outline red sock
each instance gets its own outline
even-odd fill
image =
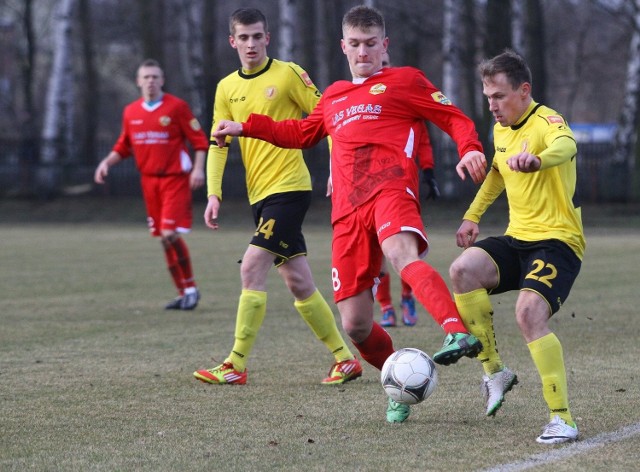
[[[387,309],[387,307],[392,306],[392,302],[390,290],[390,277],[389,273],[380,273],[382,274],[378,277],[380,281],[377,287],[376,298],[382,309],[383,310]]]
[[[389,334],[378,324],[374,321],[371,333],[367,339],[360,343],[354,343],[354,345],[358,350],[363,359],[370,364],[380,370],[386,360],[394,351],[393,342]]]
[[[177,262],[180,268],[182,277],[182,284],[183,288],[188,288],[196,286],[193,274],[189,251],[186,244],[182,238],[178,238],[171,244],[174,249],[177,256]]]
[[[446,333],[468,333],[468,332],[461,320],[455,304],[447,286],[443,279],[437,271],[424,261],[416,261],[404,267],[401,273],[401,278],[407,282],[411,286],[416,297]]]
[[[406,283],[402,278],[401,281],[401,295],[403,298],[407,298],[412,296],[412,289],[410,285]]]
[[[174,248],[170,245],[166,246],[163,246],[168,269],[172,278],[173,282],[177,289],[179,294],[183,296],[182,272],[180,266],[178,262],[178,257]]]

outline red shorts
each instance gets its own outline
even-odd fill
[[[332,281],[335,303],[373,288],[379,275],[382,258],[381,242],[390,236],[405,231],[415,232],[417,238],[419,255],[425,257],[428,247],[428,242],[420,212],[420,203],[413,195],[401,190],[394,189],[380,191],[376,196],[358,207],[351,213],[334,222],[333,227],[332,256]]]
[[[175,175],[157,176],[142,175],[141,180],[141,185],[147,213],[147,220],[151,236],[161,236],[161,230],[169,230],[182,233],[190,232],[192,223],[192,196],[188,173]]]

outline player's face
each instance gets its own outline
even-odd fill
[[[382,67],[383,54],[386,53],[389,40],[387,37],[383,37],[383,33],[381,29],[377,27],[364,30],[352,27],[346,27],[343,31],[343,38],[341,42],[342,49],[347,58],[353,78],[367,78],[379,71]]]
[[[530,83],[524,83],[514,90],[509,82],[505,73],[499,73],[492,77],[485,77],[483,81],[483,94],[487,97],[490,111],[493,115],[495,119],[501,126],[506,127],[516,124],[526,110],[531,100],[530,93]]]
[[[141,91],[142,95],[147,101],[156,99],[161,95],[164,82],[164,78],[162,70],[158,67],[152,66],[143,66],[139,68],[137,75],[137,84]]]
[[[238,51],[239,57],[243,68],[249,70],[259,66],[264,62],[267,56],[267,49],[270,39],[270,35],[265,31],[263,22],[259,22],[251,25],[245,25],[236,23],[234,27],[234,34],[228,38],[232,47]]]

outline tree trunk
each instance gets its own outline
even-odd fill
[[[152,58],[160,62],[163,67],[165,66],[164,33],[166,29],[164,25],[165,8],[165,4],[164,0],[137,0],[139,15],[139,22],[144,58]]]
[[[218,2],[209,2],[205,1],[200,5],[202,21],[201,23],[203,46],[203,66],[204,100],[205,105],[203,112],[204,117],[201,124],[208,136],[212,124],[213,108],[216,86],[223,73],[231,71],[232,67],[228,65],[229,71],[222,70],[218,65],[218,60],[216,50],[219,39],[228,35],[228,31],[220,31],[215,28],[218,10]]]
[[[294,34],[294,24],[296,17],[296,4],[295,0],[279,0],[279,15],[280,23],[278,33],[279,42],[278,55],[278,59],[285,61],[290,61],[294,60]]]
[[[536,100],[541,103],[546,103],[546,68],[544,40],[546,36],[544,17],[540,0],[526,0],[525,21],[525,49],[524,54],[526,58],[532,74],[533,90],[533,95]]]
[[[624,100],[614,141],[614,165],[625,166],[626,170],[625,174],[629,176],[634,175],[635,167],[635,160],[637,152],[635,149],[638,131],[638,105],[640,97],[640,0],[635,0],[635,6],[633,20],[634,26],[629,49]],[[633,191],[630,178],[629,180],[627,196]]]
[[[485,37],[485,53],[488,57],[492,57],[498,55],[506,48],[511,46],[511,4],[510,0],[487,0],[486,7],[487,29],[487,33]]]
[[[72,15],[76,0],[62,0],[58,6],[54,26],[53,62],[51,70],[47,93],[45,114],[42,135],[42,147],[40,157],[40,167],[36,175],[39,195],[48,198],[55,194],[59,186],[61,167],[60,161],[63,144],[63,137],[67,136],[64,130],[72,125],[64,120],[69,118],[69,111],[72,107],[71,95],[73,88],[71,61]]]
[[[525,6],[522,0],[514,0],[511,5],[512,11],[511,27],[512,33],[512,46],[515,51],[522,55],[526,55],[525,33],[526,27]]]
[[[79,0],[78,16],[80,28],[80,40],[82,51],[82,65],[84,70],[83,79],[80,83],[82,88],[81,95],[81,107],[83,119],[81,125],[80,135],[81,137],[79,154],[84,162],[94,165],[96,158],[97,150],[95,145],[98,126],[98,117],[100,113],[100,98],[98,82],[98,76],[95,65],[93,46],[93,32],[91,16],[91,2],[87,0]]]
[[[194,114],[200,121],[204,115],[204,77],[202,41],[202,29],[201,20],[202,0],[174,0],[171,6],[173,11],[171,16],[178,25],[179,32],[178,41],[179,58],[183,81],[186,92],[185,100],[189,103]]]
[[[444,0],[444,7],[443,36],[442,46],[443,50],[443,77],[442,86],[443,92],[455,105],[460,106],[460,80],[462,76],[461,51],[461,46],[459,42],[461,38],[460,32],[461,26],[461,3],[457,0]]]

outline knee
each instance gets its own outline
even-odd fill
[[[365,326],[361,324],[357,324],[352,322],[343,320],[342,325],[343,329],[345,333],[349,338],[351,340],[356,343],[360,343],[364,341],[368,336],[370,332],[370,328],[367,330]]]
[[[455,288],[461,288],[471,277],[471,271],[469,266],[466,262],[463,257],[459,257],[449,266],[449,276],[452,283],[456,292]]]
[[[164,230],[163,229],[161,236],[161,241],[164,246],[167,246],[173,244],[180,237],[179,234],[174,231]]]

